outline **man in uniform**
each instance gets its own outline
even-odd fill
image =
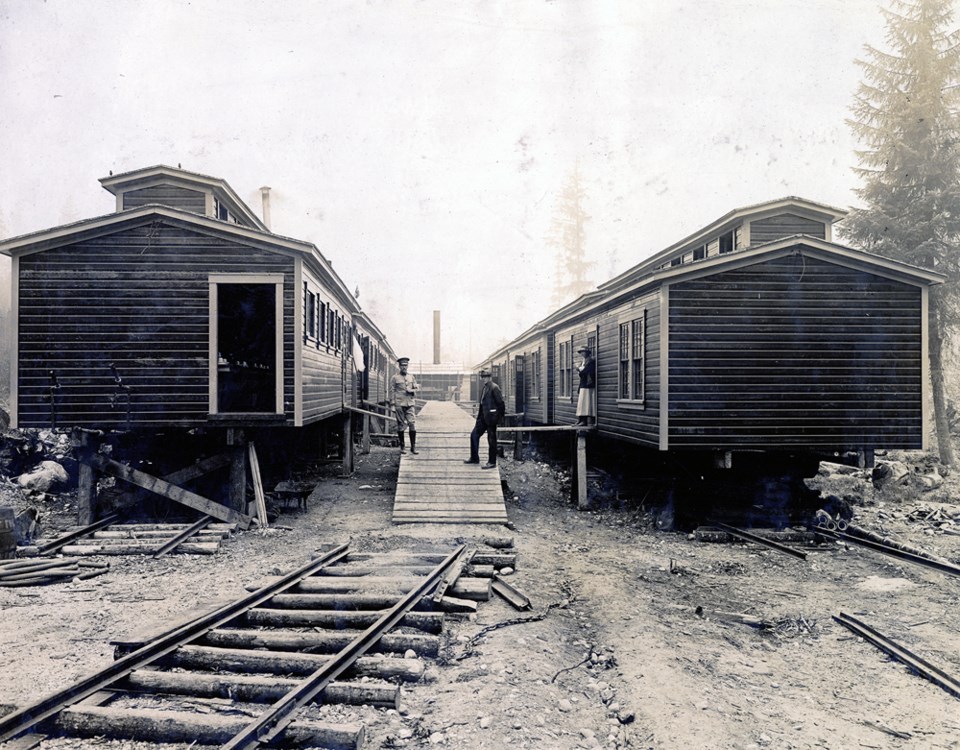
[[[408,373],[409,357],[400,357],[397,361],[400,372],[392,377],[392,402],[394,407],[401,455],[406,453],[404,437],[404,430],[409,426],[411,453],[417,455],[415,421],[416,417],[415,396],[420,387],[413,375]]]

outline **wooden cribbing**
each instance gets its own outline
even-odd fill
[[[230,648],[255,649],[263,648],[281,651],[301,651],[324,654],[335,654],[348,645],[360,633],[347,631],[333,633],[321,632],[305,632],[275,629],[263,630],[214,629],[201,638],[200,644]],[[439,652],[439,640],[437,636],[430,635],[389,633],[384,635],[371,647],[371,651],[377,653],[402,653],[411,649],[419,655],[435,657]]]
[[[91,464],[101,471],[112,475],[171,500],[187,506],[225,522],[235,523],[244,529],[249,528],[252,521],[251,517],[233,510],[190,491],[177,486],[139,470],[124,465],[98,454],[90,458]]]
[[[61,711],[56,720],[57,726],[68,733],[89,737],[104,737],[169,743],[186,742],[208,745],[223,745],[247,725],[248,720],[242,717],[175,711],[124,708],[120,709],[98,706],[74,706]],[[358,724],[328,724],[317,722],[294,722],[286,726],[283,740],[297,746],[312,746],[343,750],[355,750],[363,745],[364,727]]]
[[[270,608],[287,609],[341,610],[376,610],[393,607],[401,597],[397,594],[365,593],[331,594],[309,593],[291,594],[285,593],[272,597],[269,602]],[[256,590],[256,586],[250,586],[247,590]]]
[[[122,686],[125,690],[136,690],[214,698],[226,698],[238,701],[261,702],[273,702],[281,698],[298,684],[297,680],[279,677],[166,672],[150,670],[137,670],[129,675]],[[398,708],[400,687],[389,683],[368,681],[361,683],[334,682],[325,689],[322,695],[323,702],[353,705],[370,705],[387,708]]]
[[[329,661],[328,656],[304,653],[246,649],[218,648],[199,646],[185,646],[156,662],[161,665],[192,669],[229,671],[245,673],[271,673],[305,675],[311,674]],[[406,659],[376,656],[359,657],[343,675],[350,676],[365,676],[416,682],[422,678],[425,670],[424,661],[417,659]]]

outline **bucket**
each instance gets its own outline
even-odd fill
[[[17,553],[17,545],[15,527],[15,510],[11,507],[0,507],[0,559],[12,559],[16,557]]]

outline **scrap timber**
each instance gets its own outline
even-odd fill
[[[252,750],[260,746],[360,748],[367,729],[347,707],[369,705],[398,708],[400,682],[417,682],[425,673],[424,659],[440,654],[447,596],[435,603],[433,593],[442,582],[452,582],[451,591],[489,591],[490,578],[482,579],[480,587],[469,585],[464,545],[452,550],[434,549],[426,552],[353,554],[345,544],[334,547],[283,576],[271,579],[248,595],[155,633],[115,643],[117,657],[111,665],[0,719],[0,742],[24,741],[50,734],[160,742],[186,741],[220,745],[231,750]],[[299,710],[311,703],[340,703],[335,724],[305,718]],[[177,696],[189,696],[204,706],[200,711],[183,712]],[[383,579],[404,579],[402,590],[385,590]],[[257,715],[247,715],[251,703],[262,707]],[[234,703],[246,704],[243,712],[235,711]],[[144,708],[143,696],[150,696],[150,708]],[[337,575],[345,567],[349,575]]]
[[[506,523],[508,519],[504,502],[499,469],[483,470],[477,465],[469,465],[462,463],[469,454],[469,434],[475,421],[453,402],[428,402],[417,416],[417,455],[409,454],[401,456],[393,515],[393,523]],[[487,446],[484,438],[481,445],[481,455],[486,455]]]

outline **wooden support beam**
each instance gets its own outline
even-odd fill
[[[366,455],[370,453],[370,442],[371,422],[371,418],[369,414],[363,414],[363,425],[361,449],[362,454]]]
[[[246,436],[243,430],[232,428],[227,430],[226,439],[231,461],[229,476],[228,503],[233,510],[246,513],[246,496],[247,482],[246,459],[247,454],[246,441]]]
[[[579,432],[575,437],[573,445],[573,474],[571,486],[579,510],[585,510],[591,508],[587,490],[586,443],[586,436]]]
[[[91,525],[94,519],[97,494],[97,486],[94,468],[90,460],[97,454],[99,437],[89,430],[74,430],[74,438],[79,444],[77,455],[79,463],[78,491],[77,496],[77,524],[83,526]]]
[[[229,454],[225,453],[219,455],[202,459],[189,466],[164,476],[163,479],[172,484],[181,485],[212,472],[225,467],[229,465],[231,460]]]
[[[341,433],[342,445],[342,476],[351,476],[354,471],[354,451],[352,437],[352,416],[351,411],[347,410],[342,416],[342,423],[343,425]]]
[[[187,506],[225,522],[235,523],[242,528],[249,528],[252,520],[249,516],[239,513],[199,495],[141,471],[124,465],[100,455],[96,455],[91,458],[91,464],[101,471],[112,475],[174,501]]]
[[[265,498],[259,462],[254,443],[251,441],[248,445],[248,449],[250,469],[254,490],[254,499],[256,515],[261,528],[268,528],[268,521],[266,511]]]

